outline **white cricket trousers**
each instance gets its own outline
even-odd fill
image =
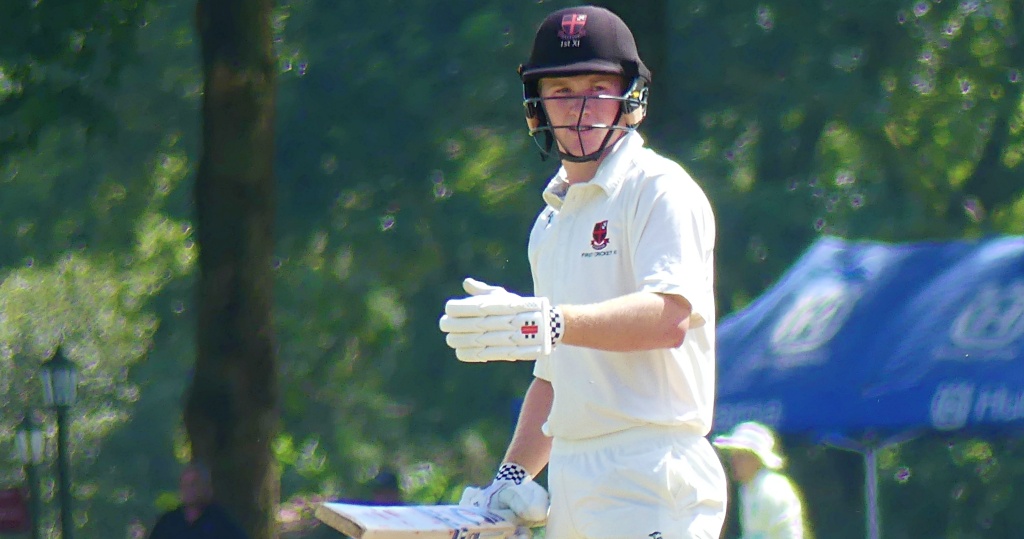
[[[548,481],[551,503],[544,539],[719,539],[725,519],[727,488],[725,472],[716,452],[704,437],[678,427],[644,426],[591,439],[577,441],[554,439],[548,470]]]

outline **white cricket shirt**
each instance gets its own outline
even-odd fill
[[[542,194],[548,205],[540,212],[529,237],[529,254],[535,295],[548,297],[553,305],[593,303],[640,291],[681,295],[706,322],[704,326],[690,329],[679,348],[626,353],[610,352],[560,344],[550,356],[537,360],[533,375],[550,382],[554,389],[553,408],[543,428],[546,435],[568,439],[586,439],[646,424],[684,426],[703,436],[709,432],[712,419],[715,377],[715,306],[713,288],[714,215],[706,195],[681,166],[643,147],[644,140],[634,131],[618,141],[591,181],[569,186],[561,168]]]
[[[802,505],[796,489],[790,480],[782,474],[763,468],[749,483],[741,485],[739,490],[741,539],[802,539],[804,534]]]

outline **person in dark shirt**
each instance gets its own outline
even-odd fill
[[[371,500],[374,504],[389,505],[401,505],[403,502],[402,492],[397,475],[389,469],[383,469],[374,478],[372,482],[373,489],[372,491]]]
[[[191,463],[182,471],[179,482],[180,506],[163,514],[155,524],[148,539],[248,539],[247,533],[231,518],[223,507],[213,501],[213,493],[211,477],[208,469],[200,464]]]

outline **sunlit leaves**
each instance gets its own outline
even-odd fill
[[[173,220],[159,214],[148,214],[140,217],[136,229],[137,242],[135,250],[138,260],[132,262],[139,264],[150,264],[146,268],[154,271],[138,271],[143,274],[167,272],[165,279],[179,278],[190,273],[195,264],[197,253],[191,238],[191,229],[187,223]]]
[[[396,290],[384,288],[380,288],[371,291],[367,298],[368,326],[371,331],[380,331],[385,329],[393,331],[401,331],[406,321],[407,316]]]
[[[272,450],[276,459],[282,464],[293,467],[301,475],[308,477],[315,477],[326,471],[327,460],[318,442],[318,437],[312,436],[300,445],[289,433],[282,433],[277,437],[272,445]]]
[[[7,405],[22,409],[38,404],[38,388],[31,382],[37,374],[39,366],[60,342],[80,370],[79,402],[75,410],[77,433],[84,447],[94,447],[125,421],[137,396],[126,376],[128,367],[143,355],[157,326],[157,319],[141,307],[131,277],[110,260],[95,259],[80,255],[70,255],[55,266],[46,268],[25,268],[9,273],[0,284],[0,310],[3,322],[0,326],[0,343],[19,360],[12,364],[10,356],[3,360],[3,370],[14,385],[6,387],[0,397]]]
[[[32,99],[6,102],[14,112],[7,117],[0,109],[0,124],[36,141],[34,151],[15,151],[27,138],[0,152],[3,195],[0,199],[0,294],[0,349],[9,351],[1,361],[8,385],[0,390],[6,410],[39,405],[38,366],[60,341],[80,369],[79,401],[73,411],[72,464],[82,492],[95,493],[77,507],[82,515],[92,515],[86,527],[100,535],[111,535],[109,527],[123,525],[92,511],[106,503],[117,503],[127,515],[135,514],[137,504],[150,504],[151,489],[145,482],[133,481],[132,500],[124,500],[125,485],[117,483],[119,474],[138,472],[140,461],[120,458],[116,440],[149,392],[151,381],[132,379],[132,372],[151,352],[161,323],[159,297],[193,271],[195,254],[189,225],[175,206],[190,167],[180,146],[181,132],[170,119],[178,106],[160,98],[159,91],[146,85],[147,97],[139,90],[111,89],[104,77],[114,71],[89,71],[91,64],[81,63],[80,83],[108,98],[115,95],[125,133],[118,142],[89,136],[97,128],[89,101],[64,103],[83,109],[66,113],[36,84]],[[133,30],[147,26],[134,23],[136,2],[110,2],[95,17],[110,16],[131,28],[124,37],[114,35],[122,30],[94,25],[86,30],[72,30],[75,46],[65,39],[65,53],[85,62],[92,46],[119,46],[105,61],[121,61],[134,55]],[[68,84],[75,68],[59,58],[59,65],[45,68],[39,56],[30,67],[50,77],[45,83]],[[148,99],[160,101],[157,109],[169,115],[161,118],[141,104]],[[7,89],[18,89],[25,81],[8,79]],[[156,16],[148,28],[159,29],[166,20]],[[144,76],[148,83],[161,84],[163,76]],[[131,443],[137,452],[147,452],[148,444]],[[7,427],[18,417],[6,415],[4,422]],[[0,44],[19,35],[6,33]],[[178,381],[168,380],[171,392]],[[174,75],[175,82],[188,77]]]
[[[859,176],[864,176],[864,170],[868,165],[863,144],[860,139],[860,134],[852,130],[846,125],[837,121],[827,125],[821,136],[819,143],[820,174],[824,177],[825,183],[831,183],[840,188],[854,184]]]
[[[992,220],[995,226],[1001,229],[1010,230],[1024,230],[1024,194],[1017,199],[1007,204],[1003,207],[998,209],[992,213]]]
[[[407,474],[407,496],[410,501],[427,504],[437,503],[439,501],[443,503],[458,503],[459,500],[452,497],[453,486],[451,482],[457,471],[442,464],[427,461],[416,463],[410,466],[410,470]]]
[[[520,194],[526,184],[515,177],[510,177],[509,170],[505,165],[511,162],[515,151],[521,152],[524,148],[521,143],[522,134],[518,133],[514,135],[518,141],[510,140],[512,136],[481,127],[465,131],[463,140],[460,144],[471,158],[455,161],[462,167],[447,176],[456,192],[472,193],[480,197],[486,205],[497,206]]]
[[[1022,521],[1010,509],[1019,495],[1016,478],[1024,470],[1019,466],[1021,447],[1019,441],[1006,437],[993,437],[989,439],[967,438],[944,440],[934,436],[925,436],[879,450],[879,477],[883,530],[887,535],[965,537],[999,537],[1012,535]],[[933,508],[936,504],[946,508],[943,519],[935,519]]]

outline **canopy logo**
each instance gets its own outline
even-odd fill
[[[1024,391],[1016,390],[1005,387],[1000,387],[979,392],[973,410],[975,422],[1012,422],[1024,419]]]
[[[941,384],[933,395],[930,410],[931,420],[934,427],[939,430],[956,430],[965,426],[970,416],[975,388],[973,384],[962,382]]]
[[[836,282],[813,289],[798,298],[777,324],[771,335],[771,346],[774,352],[781,355],[797,354],[812,351],[821,347],[834,337],[848,317],[857,298],[843,283]]]
[[[1019,421],[1024,418],[1024,391],[1001,387],[978,390],[974,384],[966,382],[954,382],[940,385],[933,395],[930,412],[933,426],[939,430],[956,430],[964,427],[970,419],[975,423],[1007,423]]]
[[[985,351],[993,351],[1009,346],[1024,335],[1024,279],[1004,285],[989,285],[982,288],[976,296],[956,318],[951,328],[950,338],[954,345],[961,348]]]

